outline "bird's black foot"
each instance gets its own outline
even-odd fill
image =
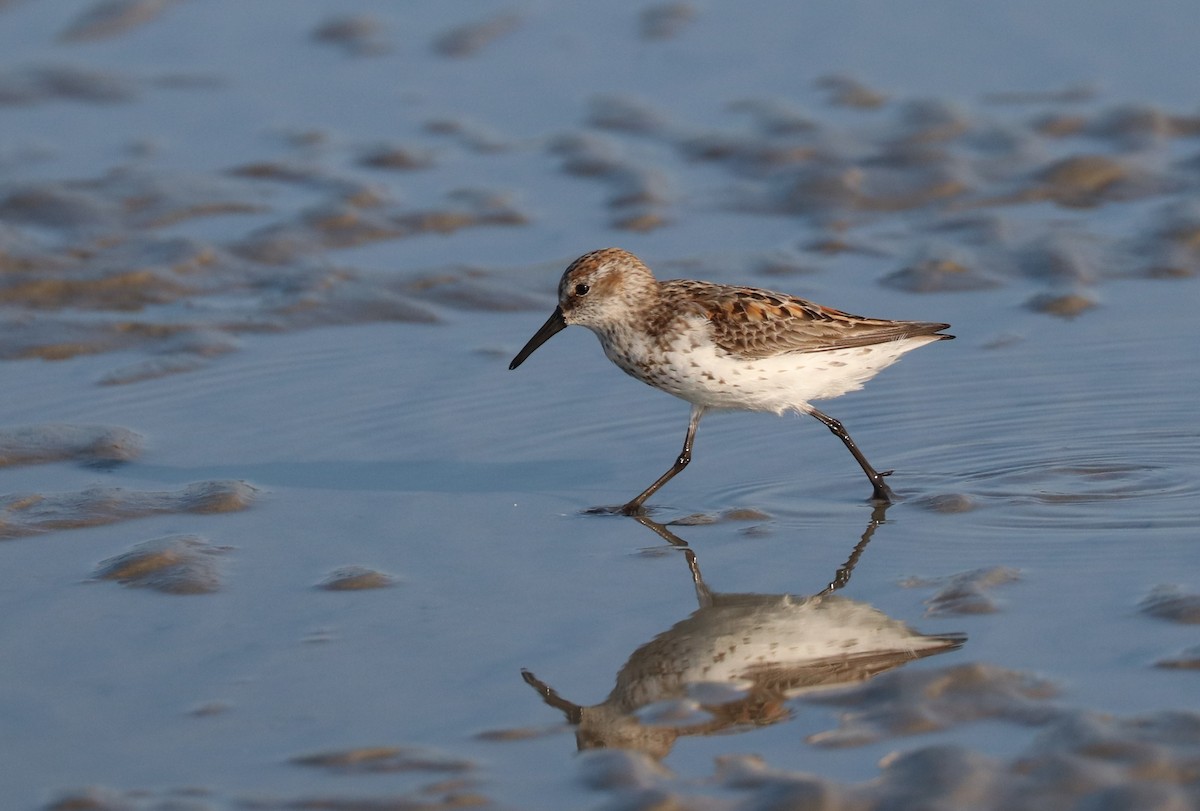
[[[602,505],[592,507],[582,510],[582,514],[587,515],[617,515],[632,516],[645,514],[644,508],[627,504],[622,505]]]
[[[894,503],[898,498],[894,492],[885,484],[880,482],[875,485],[871,499],[872,502],[885,505]]]
[[[585,515],[618,515],[634,517],[645,516],[649,513],[642,503],[635,501],[620,505],[604,505],[587,508],[581,512]]]
[[[892,469],[878,473],[874,476],[869,477],[873,487],[873,493],[870,500],[875,503],[884,505],[894,503],[897,499],[896,495],[887,484],[884,480],[884,477],[889,476],[893,473]]]

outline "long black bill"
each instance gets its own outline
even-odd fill
[[[518,353],[510,364],[509,369],[514,370],[520,365],[540,346],[556,334],[567,327],[561,308],[556,306],[555,311],[545,323]]]

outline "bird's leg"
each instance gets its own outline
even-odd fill
[[[891,474],[891,470],[880,473],[873,468],[854,442],[841,422],[809,406],[808,412],[823,423],[830,431],[842,441],[866,474],[873,487],[873,500],[891,504],[894,498],[894,494],[884,481],[884,477]]]
[[[881,501],[874,506],[870,522],[846,561],[837,571],[833,580],[816,596],[825,596],[847,585],[854,569],[876,530],[875,529],[885,521],[886,511],[891,504]]]
[[[704,582],[695,554],[685,541],[677,535],[668,527],[655,521],[642,512],[631,515],[637,522],[646,527],[673,546],[683,551],[691,573],[699,606],[703,608],[713,603],[712,593]]]
[[[703,406],[693,405],[686,437],[680,454],[673,465],[651,485],[636,497],[621,508],[621,512],[625,515],[635,515],[643,512],[644,502],[690,463],[694,438],[699,421],[705,410]]]

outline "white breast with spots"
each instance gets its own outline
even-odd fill
[[[709,339],[706,321],[698,320],[689,324],[666,346],[655,346],[637,336],[614,336],[617,340],[603,341],[606,353],[611,360],[632,376],[689,402],[713,408],[769,411],[779,413],[789,410],[803,411],[810,401],[832,398],[857,389],[907,352],[936,339],[933,335],[902,339],[867,346],[814,352],[792,352],[759,359],[738,359],[718,347]]]

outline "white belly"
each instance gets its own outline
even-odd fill
[[[708,341],[696,341],[683,336],[665,349],[646,346],[620,346],[602,339],[606,355],[628,374],[691,403],[713,408],[767,411],[782,413],[788,410],[806,411],[808,402],[836,397],[859,388],[905,353],[937,339],[935,335],[908,338],[866,346],[815,352],[795,352],[751,360],[733,357]]]

